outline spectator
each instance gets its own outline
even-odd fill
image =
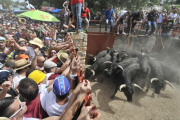
[[[12,85],[13,89],[17,89],[16,88],[19,84],[20,81],[26,77],[26,73],[27,69],[29,69],[30,64],[28,63],[26,59],[20,59],[22,60],[17,60],[15,63],[16,67],[15,71],[16,71],[15,75],[13,77],[13,87]]]
[[[71,0],[71,8],[73,15],[75,23],[75,29],[78,31],[76,32],[81,32],[82,31],[81,28],[81,7],[84,11],[84,0]]]
[[[68,15],[69,11],[68,7],[69,5],[69,1],[65,1],[63,4],[63,6],[65,10],[64,16],[65,18],[65,24],[68,25],[68,19],[69,21]]]
[[[39,92],[39,93],[43,91],[46,87],[50,85],[46,78],[46,74],[45,74],[42,72],[38,70],[36,70],[32,71],[28,76],[28,78],[29,78],[33,80],[38,84]]]
[[[122,33],[123,35],[127,34],[124,32],[125,22],[126,17],[130,15],[131,14],[127,11],[125,12],[121,12],[118,14],[118,18],[115,23],[114,26],[117,24],[117,34],[119,34],[119,29],[121,23],[122,26]]]
[[[134,31],[134,28],[138,21],[140,24],[142,22],[141,19],[142,14],[143,16],[143,11],[141,10],[142,11],[138,11],[131,14],[128,18],[127,25],[128,23],[127,28],[127,30],[128,34],[133,32],[131,31]]]
[[[13,71],[10,69],[6,70],[0,70],[0,99],[3,99],[5,97],[12,97],[10,96],[14,97],[17,96],[17,92],[14,91],[11,86],[12,84],[12,79]]]
[[[9,50],[6,46],[6,39],[4,37],[0,37],[0,63],[4,64],[5,63],[5,59],[7,55],[11,53],[14,49],[13,43],[10,49]]]
[[[105,32],[107,32],[107,28],[109,21],[111,23],[110,34],[112,32],[113,24],[113,17],[115,19],[116,18],[115,15],[113,8],[112,10],[113,6],[111,5],[109,5],[109,8],[105,10],[104,14],[100,21],[102,21],[105,16],[106,16],[106,21],[105,28]]]
[[[48,49],[48,60],[53,61],[55,63],[57,63],[58,59],[59,60],[57,56],[57,53],[60,51],[56,48],[54,47],[50,47],[52,48]]]
[[[162,11],[163,12],[159,14],[158,23],[157,29],[158,27],[157,32],[157,34],[158,32],[160,36],[161,34],[161,28],[163,20],[164,19],[167,17],[167,13],[166,15],[167,10],[165,9]]]
[[[157,8],[155,8],[150,12],[149,13],[147,16],[144,21],[147,19],[148,19],[148,25],[146,29],[146,36],[149,36],[147,35],[154,37],[153,36],[153,34],[156,29],[156,25],[158,18],[158,14],[155,12],[157,12]],[[151,32],[148,34],[148,32],[151,25]]]
[[[20,50],[25,52],[25,55],[26,53],[29,57],[31,62],[35,55],[34,49],[38,49],[43,47],[43,43],[42,42],[39,38],[36,38],[34,39],[30,41],[29,41],[32,45],[32,47],[22,47],[17,44],[14,40],[15,39],[11,39],[11,42],[14,43],[15,43],[15,47]],[[39,51],[38,54],[41,55],[43,54]]]
[[[83,11],[82,10],[81,15],[82,21],[85,21],[86,25],[86,32],[88,32],[89,22],[91,18],[89,9],[87,7],[87,3],[85,3],[85,7]],[[88,14],[89,18],[88,20],[87,16]]]

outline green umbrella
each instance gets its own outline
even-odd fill
[[[29,11],[22,13],[16,16],[19,17],[28,17],[32,19],[41,21],[54,22],[60,22],[57,18],[50,14],[39,10],[35,10],[33,11]]]

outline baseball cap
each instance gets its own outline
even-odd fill
[[[0,43],[5,42],[6,42],[6,39],[4,37],[0,37]]]
[[[29,58],[29,56],[25,54],[21,54],[20,57],[20,59],[24,59]]]
[[[42,72],[38,70],[35,70],[29,74],[28,78],[32,79],[33,80],[38,84],[44,80],[46,76],[47,75]]]
[[[55,94],[60,96],[64,95],[68,93],[70,88],[70,84],[68,80],[65,76],[61,75],[59,76],[57,76],[54,81],[53,86],[54,92]]]
[[[44,68],[50,68],[57,67],[57,64],[51,61],[47,60],[44,62]]]
[[[5,82],[8,78],[10,73],[12,73],[12,70],[10,69],[6,69],[8,70],[0,70],[0,81]]]

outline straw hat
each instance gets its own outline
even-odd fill
[[[23,42],[27,42],[25,39],[21,38],[20,38],[18,42],[18,43]]]
[[[57,56],[62,63],[65,63],[69,56],[67,52],[64,50],[60,50],[57,54]]]
[[[16,69],[14,71],[22,69],[26,67],[30,66],[30,65],[27,61],[26,59],[20,59],[22,60],[17,60],[15,63]]]
[[[35,38],[32,40],[28,42],[31,43],[31,44],[39,46],[41,49],[43,46],[43,45],[42,41],[38,38]]]
[[[56,47],[52,47],[48,49],[48,57],[52,56],[51,55],[51,51],[54,50],[57,52],[59,52],[59,49],[55,48]]]

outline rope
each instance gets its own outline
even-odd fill
[[[80,70],[79,69],[77,79],[80,83],[83,82],[84,78],[85,78],[84,73],[82,69],[82,66],[79,62]],[[90,90],[89,94],[88,92],[86,96],[85,95],[85,100],[86,106],[90,106],[91,104],[92,97],[91,92]],[[94,118],[98,116],[98,114],[96,110],[96,106],[93,106],[92,108],[93,116]],[[79,59],[76,52],[74,44],[72,44],[72,49],[73,47],[72,53],[74,53],[76,58],[76,60],[80,60]],[[85,82],[87,81],[86,79]]]

